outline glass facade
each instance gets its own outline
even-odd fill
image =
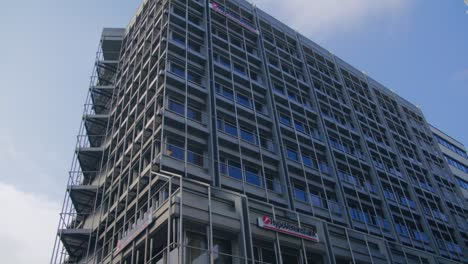
[[[446,159],[437,144],[421,110],[305,37],[244,0],[146,0],[129,26],[115,36],[103,35],[94,78],[88,102],[98,113],[85,116],[72,169],[52,263],[283,263],[461,263],[467,259],[468,231],[468,212],[449,164],[460,169],[451,159]]]

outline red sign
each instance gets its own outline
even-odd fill
[[[319,242],[319,239],[317,233],[308,229],[303,228],[284,222],[279,221],[272,219],[268,216],[264,215],[264,216],[258,218],[258,226],[267,229],[282,233],[293,236],[297,237],[316,242]]]

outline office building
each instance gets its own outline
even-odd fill
[[[422,112],[416,107],[334,55],[251,4],[241,0],[149,0],[144,2],[126,29],[104,29],[86,104],[51,263],[279,263],[464,263],[468,257],[467,205],[446,197],[460,197],[458,186]]]
[[[431,125],[430,127],[435,139],[439,146],[442,152],[444,157],[449,165],[450,169],[463,196],[465,200],[468,200],[468,155],[465,146],[461,143],[455,139],[449,136],[437,128]]]

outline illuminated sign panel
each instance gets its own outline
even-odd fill
[[[249,22],[243,21],[243,19],[236,14],[233,13],[226,8],[214,2],[210,2],[209,6],[215,11],[223,15],[236,22],[245,28],[257,34],[259,34],[259,31],[252,26]]]
[[[274,220],[268,216],[264,215],[264,216],[258,218],[258,226],[267,229],[297,237],[316,242],[319,242],[319,239],[317,233],[311,230],[304,228],[299,227],[285,222]]]

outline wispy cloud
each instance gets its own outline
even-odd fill
[[[42,263],[48,263],[51,254],[56,232],[58,217],[59,205],[41,196],[21,191],[10,185],[0,183],[0,201],[2,201],[0,208],[2,212],[2,217],[0,217],[0,238],[0,254],[2,257],[2,263],[15,263],[19,264]]]
[[[317,0],[253,0],[252,2],[262,9],[290,25],[301,32],[308,35],[320,35],[318,34],[332,35],[338,31],[352,28],[356,28],[383,17],[388,20],[390,24],[395,24],[395,18],[401,16],[413,0]]]

